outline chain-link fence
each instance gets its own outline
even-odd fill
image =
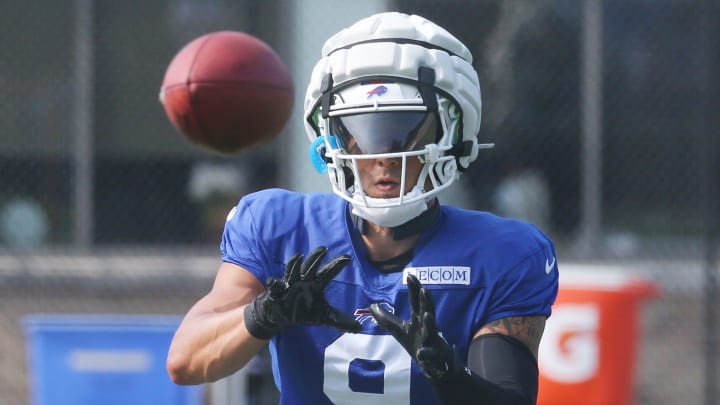
[[[717,399],[717,282],[719,150],[717,109],[720,105],[717,80],[720,6],[711,1],[648,0],[520,1],[379,1],[360,6],[352,2],[230,0],[210,2],[189,0],[123,1],[68,0],[49,2],[0,2],[0,96],[0,122],[0,335],[0,404],[26,404],[30,392],[20,318],[29,313],[182,313],[210,287],[219,259],[218,244],[226,212],[244,193],[275,186],[303,189],[292,179],[299,174],[323,185],[326,180],[305,163],[293,164],[294,144],[306,145],[299,114],[310,68],[319,57],[323,30],[332,33],[371,12],[387,9],[420,14],[444,26],[469,46],[483,87],[482,140],[495,143],[463,177],[456,198],[465,206],[529,220],[539,224],[556,240],[561,272],[565,263],[604,263],[640,273],[662,286],[662,295],[643,306],[635,404],[714,404]],[[274,143],[232,157],[216,155],[193,146],[171,127],[157,98],[165,68],[176,51],[198,35],[225,29],[249,32],[270,43],[289,64],[297,86],[294,120]]]

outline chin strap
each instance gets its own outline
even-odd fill
[[[428,209],[418,216],[403,224],[392,228],[393,240],[402,240],[414,235],[424,232],[427,229],[434,224],[440,213],[439,201],[435,199],[428,208]],[[352,222],[361,234],[364,234],[365,228],[365,219],[357,215],[352,212],[352,205],[349,205],[349,212]]]

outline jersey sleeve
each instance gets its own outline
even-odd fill
[[[227,217],[220,245],[223,262],[227,262],[235,264],[244,268],[252,273],[264,284],[269,275],[267,271],[265,250],[258,229],[258,225],[251,206],[248,202],[248,198],[243,198],[236,207],[231,210]]]
[[[551,242],[547,241],[546,245],[538,248],[513,267],[502,272],[496,280],[490,291],[487,310],[482,325],[500,319],[513,316],[525,316],[542,315],[549,317],[551,313],[551,307],[556,298],[558,290],[558,281],[557,258]]]

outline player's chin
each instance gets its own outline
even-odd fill
[[[396,191],[394,192],[389,191],[385,192],[376,190],[372,190],[371,192],[366,191],[367,196],[371,198],[381,199],[398,198],[400,193]]]

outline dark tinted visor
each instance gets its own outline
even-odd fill
[[[330,132],[340,139],[342,147],[350,154],[370,154],[391,153],[422,150],[427,144],[435,143],[440,139],[441,130],[436,113],[430,113],[422,111],[387,111],[335,117],[330,118]]]

